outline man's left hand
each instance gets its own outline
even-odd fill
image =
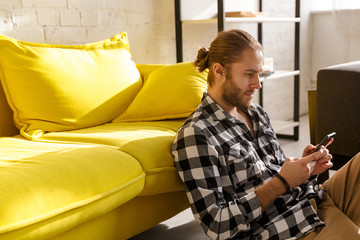
[[[320,174],[333,166],[333,163],[331,162],[332,156],[326,148],[322,146],[319,150],[322,153],[319,158],[315,161],[309,163],[307,163],[312,165],[313,170],[311,174],[312,175],[316,175]],[[310,144],[304,149],[303,153],[303,157],[305,157],[313,153],[315,146],[314,146]]]

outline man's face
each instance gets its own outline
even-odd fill
[[[261,86],[259,78],[259,74],[262,70],[263,54],[261,50],[255,50],[248,48],[241,53],[240,60],[231,64],[230,71],[226,73],[226,77],[225,81],[222,86],[222,95],[225,100],[230,104],[239,108],[248,108],[251,104],[253,98],[256,91],[261,88]]]

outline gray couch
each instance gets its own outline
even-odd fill
[[[314,144],[318,143],[327,134],[335,131],[337,133],[334,142],[328,148],[331,153],[334,157],[333,161],[335,170],[339,168],[343,165],[353,156],[360,151],[360,61],[356,61],[324,68],[319,71],[317,77],[317,84],[316,91],[309,91],[309,106],[311,141]],[[326,173],[323,177],[327,178]]]

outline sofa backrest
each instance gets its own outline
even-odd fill
[[[322,69],[318,72],[317,79],[316,113],[316,127],[315,134],[316,142],[319,142],[325,135],[335,131],[337,134],[334,141],[329,147],[330,152],[333,153],[348,156],[353,156],[360,151],[360,100],[359,96],[360,88],[360,61],[356,61],[339,65],[337,65]]]
[[[13,119],[13,112],[10,107],[6,99],[6,97],[1,84],[0,85],[0,137],[11,136],[18,134],[19,134],[19,130],[15,125]],[[143,80],[145,82],[151,72],[166,65],[160,64],[137,64],[136,66],[138,69],[140,73]]]

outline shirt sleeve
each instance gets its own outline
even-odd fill
[[[260,204],[255,193],[253,192],[228,202],[225,199],[223,193],[222,177],[220,174],[220,166],[221,150],[215,147],[211,142],[211,137],[207,137],[200,129],[193,127],[184,127],[179,130],[175,139],[172,150],[177,170],[186,187],[187,194],[194,216],[200,223],[206,234],[212,239],[227,239],[236,235],[245,236],[249,236],[250,232],[250,223],[255,219],[261,216],[262,213]]]

